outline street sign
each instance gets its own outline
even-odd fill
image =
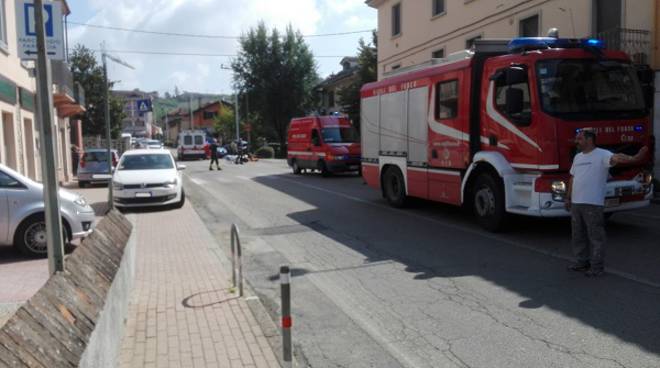
[[[35,18],[35,8],[33,0],[16,0],[16,17],[18,54],[20,59],[37,59],[37,48]],[[49,59],[54,60],[64,60],[64,46],[61,3],[57,2],[43,3],[44,28],[46,39],[46,51]]]
[[[136,101],[137,105],[137,108],[140,113],[148,112],[152,111],[152,101],[149,99],[141,99],[143,100],[138,100]]]

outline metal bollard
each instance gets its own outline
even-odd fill
[[[234,290],[238,285],[239,289],[239,296],[242,297],[244,293],[243,292],[242,260],[242,249],[240,241],[239,232],[238,227],[234,224],[232,224],[231,231],[231,247],[232,269],[232,279],[233,285],[232,290]],[[237,276],[237,271],[238,273],[238,279]]]
[[[281,266],[280,271],[281,296],[282,326],[283,361],[286,368],[292,367],[292,340],[291,331],[292,323],[290,297],[290,270],[288,266]]]

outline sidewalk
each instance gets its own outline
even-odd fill
[[[217,244],[189,203],[179,210],[140,211],[134,215],[137,234],[136,279],[123,338],[120,367],[196,367],[280,367],[274,354],[245,301],[228,292],[230,271],[221,269],[221,263],[211,249]]]

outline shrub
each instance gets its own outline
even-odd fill
[[[255,153],[258,158],[269,159],[274,158],[275,154],[275,152],[273,148],[268,146],[263,146],[258,149],[257,149]]]

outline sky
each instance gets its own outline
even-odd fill
[[[289,24],[305,35],[358,31],[375,29],[377,25],[377,11],[365,5],[364,0],[111,0],[66,0],[72,12],[68,17],[69,22],[163,32],[239,36],[262,21],[270,28],[274,27],[282,30]],[[232,57],[144,55],[114,52],[108,52],[134,67],[134,70],[112,63],[108,64],[109,78],[118,82],[115,89],[131,89],[138,88],[146,91],[173,92],[176,85],[180,91],[231,94],[231,70],[222,70],[220,65],[229,66]],[[107,50],[131,50],[167,52],[235,55],[238,50],[238,41],[233,39],[175,37],[93,28],[69,23],[68,30],[69,48],[81,44],[97,51],[103,41]],[[316,58],[318,75],[325,77],[342,69],[339,64],[341,57],[320,57],[325,56],[351,56],[356,54],[359,39],[371,40],[370,32],[340,36],[305,38]]]

